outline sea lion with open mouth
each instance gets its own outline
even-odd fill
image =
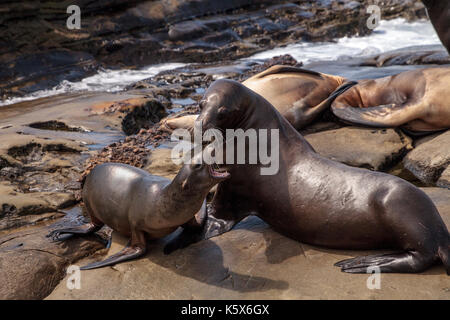
[[[367,126],[380,127],[400,127],[414,134],[426,133],[444,130],[450,128],[450,68],[446,67],[431,68],[409,71],[395,75],[372,80],[361,80],[354,86],[338,96],[331,105],[332,111],[339,118],[346,121]]]
[[[348,249],[379,249],[384,248],[401,249],[400,253],[364,256],[336,263],[346,273],[366,273],[368,267],[379,267],[381,272],[399,272],[406,273],[421,272],[441,260],[450,275],[450,235],[433,202],[423,191],[403,179],[384,173],[353,167],[327,159],[316,153],[311,146],[267,100],[236,81],[228,80],[218,80],[211,85],[200,104],[202,110],[199,118],[205,131],[211,128],[242,130],[279,129],[279,171],[273,175],[260,175],[261,164],[227,164],[231,178],[219,184],[201,229],[185,228],[181,234],[165,247],[167,253],[196,241],[212,237],[228,231],[246,216],[257,215],[282,234],[305,243],[331,248]]]
[[[262,72],[257,74],[246,80],[242,84],[262,96],[278,110],[296,129],[300,129],[310,123],[315,119],[325,110],[329,108],[334,98],[350,87],[355,82],[349,82],[344,78],[300,68],[289,66],[279,65],[275,65]],[[185,116],[175,117],[164,119],[161,123],[161,127],[170,131],[180,128],[188,129],[193,127],[197,115],[189,115]]]
[[[219,172],[209,165],[199,163],[195,164],[185,164],[172,181],[163,177],[152,175],[145,171],[128,165],[116,163],[107,163],[96,166],[86,178],[82,193],[83,200],[87,211],[91,219],[90,223],[79,226],[53,230],[48,236],[56,240],[63,234],[89,234],[97,231],[105,224],[120,233],[131,237],[130,243],[121,251],[102,261],[90,264],[80,268],[84,270],[107,266],[139,257],[145,254],[147,246],[146,239],[154,239],[163,237],[173,232],[181,225],[195,221],[196,212],[201,216],[205,210],[205,199],[210,189],[215,185],[229,178],[228,172]]]

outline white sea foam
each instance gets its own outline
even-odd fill
[[[163,71],[177,68],[187,65],[182,63],[167,63],[163,64],[153,65],[137,70],[129,70],[125,69],[119,70],[109,70],[105,69],[99,70],[97,74],[83,79],[77,82],[72,82],[65,80],[51,89],[37,91],[23,97],[15,97],[0,101],[0,106],[7,105],[19,102],[33,100],[39,98],[70,92],[91,91],[98,91],[115,92],[123,90],[127,86],[140,80],[154,76]]]
[[[323,61],[341,59],[358,56],[364,56],[417,45],[431,45],[440,44],[439,39],[433,27],[429,21],[423,20],[409,23],[404,19],[400,18],[387,21],[380,21],[380,24],[371,35],[362,37],[345,37],[340,39],[335,43],[328,42],[316,43],[304,43],[294,44],[259,53],[245,59],[255,60],[256,59],[265,59],[284,54],[290,54],[296,59],[306,64],[315,61]]]
[[[264,59],[283,54],[290,54],[296,59],[306,64],[313,61],[321,61],[341,59],[358,56],[363,56],[416,45],[429,45],[440,44],[438,37],[429,21],[417,21],[409,24],[405,19],[400,18],[381,22],[371,35],[363,37],[344,37],[335,42],[311,43],[300,43],[277,48],[256,54],[242,60],[255,60]],[[121,91],[127,86],[137,81],[154,76],[162,71],[176,68],[187,65],[179,63],[167,63],[147,67],[139,70],[101,70],[96,74],[77,82],[63,81],[57,86],[51,89],[38,91],[27,96],[7,99],[0,102],[0,106],[68,92],[91,91],[105,91],[112,92]]]

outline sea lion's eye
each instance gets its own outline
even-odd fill
[[[221,112],[222,114],[225,113],[227,108],[225,106],[221,106],[218,110],[219,115]]]
[[[194,167],[194,169],[201,169],[203,166],[203,164],[195,164]]]

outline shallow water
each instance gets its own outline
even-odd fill
[[[277,48],[256,54],[247,58],[242,59],[239,63],[233,66],[238,72],[240,68],[248,68],[249,63],[258,62],[277,55],[290,54],[297,60],[302,62],[307,66],[312,65],[316,62],[337,60],[344,61],[357,57],[361,57],[387,51],[415,45],[439,45],[440,41],[430,22],[425,20],[409,23],[404,19],[400,18],[381,22],[371,35],[362,37],[345,37],[334,42],[310,43],[304,42]],[[188,65],[181,63],[166,63],[146,67],[139,70],[101,70],[96,74],[77,82],[64,81],[57,86],[48,90],[42,90],[26,96],[7,99],[0,102],[0,106],[7,105],[23,101],[27,101],[68,92],[97,91],[115,92],[123,90],[132,83],[154,76],[160,72],[182,67]],[[331,67],[331,71],[319,71],[344,75],[351,78],[358,79],[358,75],[342,74],[342,70],[333,70]],[[392,72],[401,72],[402,68],[394,68]]]

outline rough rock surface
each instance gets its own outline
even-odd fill
[[[450,189],[450,166],[448,166],[442,173],[436,184],[437,184],[437,186],[445,188]]]
[[[436,65],[450,64],[450,56],[446,50],[442,45],[431,45],[427,46],[419,46],[421,47],[414,46],[386,52],[366,58],[360,65],[363,66],[369,66],[384,67],[396,65],[423,65],[432,64]]]
[[[75,204],[76,202],[74,195],[70,193],[42,192],[22,193],[7,182],[1,181],[0,184],[0,231],[14,228],[29,224],[34,224],[41,221],[61,216],[61,213],[57,210],[66,208]]]
[[[302,244],[287,238],[277,233],[256,217],[251,217],[242,222],[233,230],[220,236],[201,242],[166,256],[162,252],[164,241],[155,242],[151,245],[149,253],[143,258],[109,267],[81,272],[81,290],[69,290],[66,286],[66,277],[46,299],[450,299],[450,281],[441,265],[432,268],[421,274],[381,274],[381,290],[369,290],[366,286],[368,275],[342,273],[339,268],[333,266],[337,261],[362,254],[374,254],[374,251],[363,251],[331,250]],[[450,190],[438,188],[425,188],[424,191],[433,199],[446,223],[450,228]],[[119,251],[128,240],[114,234],[112,248],[108,254]],[[80,265],[103,258],[98,256],[78,263]]]
[[[58,210],[72,205],[76,202],[74,194],[79,188],[77,181],[81,172],[80,167],[82,163],[82,152],[87,149],[76,142],[65,139],[45,139],[31,135],[13,134],[3,134],[0,143],[0,230],[4,230],[19,227],[27,224],[31,224],[59,216]]]
[[[450,164],[450,130],[447,130],[446,132],[433,136],[420,139],[416,141],[416,146],[413,151],[407,154],[403,160],[405,168],[412,172],[415,176],[425,183],[430,184],[435,184],[440,179],[439,185],[445,187],[450,188],[450,184],[448,184],[448,169],[440,181],[441,176]]]
[[[5,235],[0,237],[0,299],[43,299],[48,295],[65,275],[67,266],[81,258],[87,256],[100,249],[104,248],[103,244],[91,236],[83,238],[72,238],[63,243],[59,243],[51,242],[46,236],[51,229],[48,227],[40,227],[25,230]]]
[[[169,61],[202,62],[241,58],[272,47],[304,40],[309,41],[323,41],[351,35],[363,35],[371,32],[366,26],[367,15],[365,0],[325,1],[242,0],[224,1],[195,0],[153,1],[147,0],[121,1],[116,0],[98,1],[83,0],[65,1],[23,1],[7,1],[0,4],[2,35],[0,39],[0,60],[2,64],[0,71],[0,97],[20,95],[57,85],[61,80],[75,81],[95,72],[98,67],[136,67]],[[401,16],[412,19],[425,16],[425,9],[419,0],[387,0],[381,7],[383,18],[388,19]],[[66,12],[68,5],[79,5],[81,12],[81,29],[67,29],[66,22],[70,15]]]
[[[165,148],[161,148],[152,151],[148,159],[147,164],[143,169],[154,175],[156,175],[172,179],[176,176],[182,165],[176,165],[172,160],[171,154],[172,150]]]
[[[375,129],[351,127],[346,127],[338,129],[325,131],[306,135],[305,138],[314,148],[318,153],[330,159],[345,163],[352,166],[361,167],[379,171],[387,169],[392,166],[404,156],[407,151],[411,150],[412,146],[412,140],[398,130],[390,129]]]

